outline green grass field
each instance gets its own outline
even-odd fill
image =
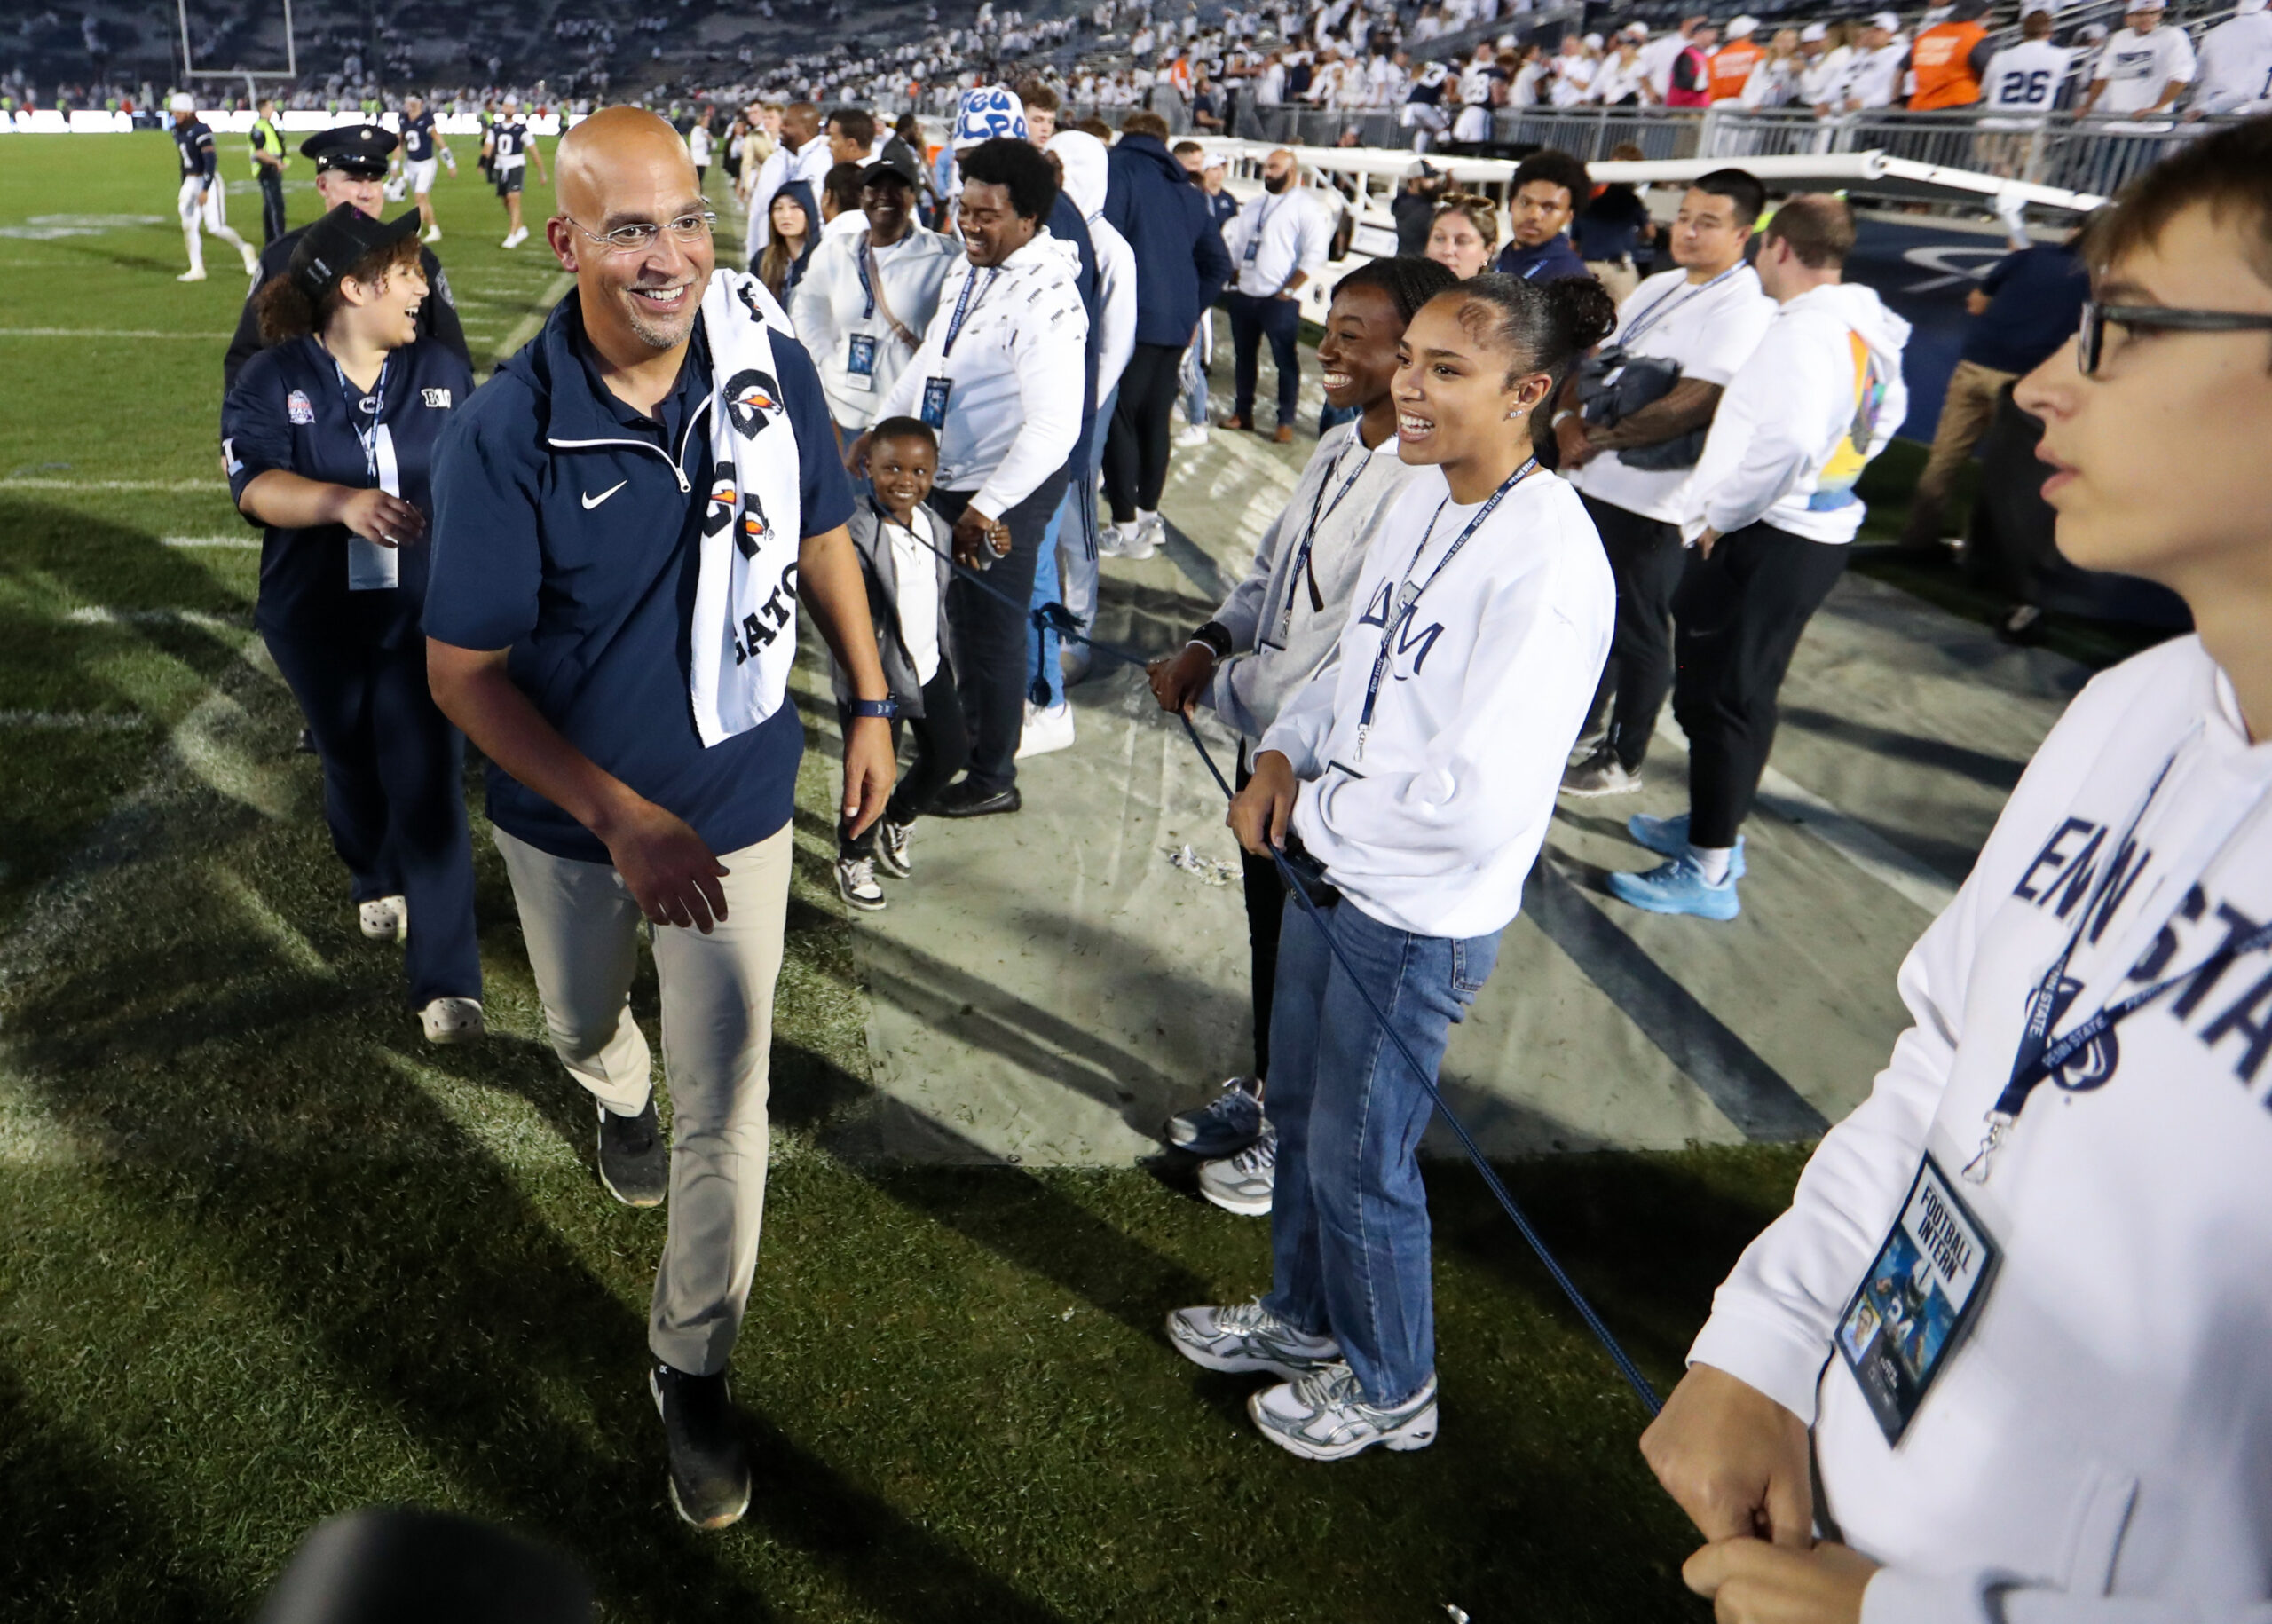
[[[847,1163],[822,1147],[866,1090],[865,998],[827,877],[830,761],[809,754],[774,1074],[778,1149],[756,1294],[733,1374],[759,1449],[758,1499],[740,1528],[698,1537],[672,1518],[642,1376],[644,1308],[663,1218],[615,1205],[588,1171],[588,1109],[546,1049],[502,871],[477,837],[492,1041],[469,1050],[430,1051],[402,1009],[393,951],[360,940],[320,821],[315,763],[291,752],[296,713],[248,632],[257,556],[244,542],[215,460],[220,351],[242,291],[225,248],[209,251],[213,280],[185,288],[166,138],[0,138],[0,1620],[241,1620],[311,1524],[356,1504],[416,1502],[500,1520],[572,1550],[594,1573],[610,1620],[1441,1620],[1452,1602],[1481,1620],[1649,1621],[1703,1617],[1676,1580],[1691,1536],[1638,1463],[1639,1409],[1469,1173],[1435,1167],[1446,1428],[1433,1450],[1317,1468],[1272,1449],[1243,1421],[1244,1382],[1199,1375],[1164,1347],[1158,1319],[1177,1304],[1244,1297],[1266,1278],[1266,1226],[1220,1214],[1148,1171],[928,1170]],[[1510,1179],[1655,1380],[1668,1384],[1719,1275],[1787,1193],[1795,1151],[1569,1158],[1509,1168]],[[478,353],[526,331],[555,282],[540,245],[502,254],[501,213],[469,170],[440,193],[446,264]],[[237,191],[231,218],[257,240],[256,198]]]

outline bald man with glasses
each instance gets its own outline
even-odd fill
[[[621,106],[597,113],[565,136],[556,153],[560,212],[546,226],[548,246],[576,283],[538,335],[462,407],[438,454],[426,634],[435,699],[490,761],[487,811],[508,870],[554,1051],[596,1103],[600,1179],[627,1205],[670,1207],[651,1311],[649,1385],[664,1423],[674,1505],[695,1526],[723,1527],[746,1510],[751,1474],[724,1380],[754,1272],[764,1188],[771,1006],[783,948],[801,723],[785,690],[801,601],[854,683],[841,810],[855,835],[880,815],[894,778],[889,706],[860,567],[844,524],[854,508],[816,368],[756,279],[714,266],[712,225],[685,145],[661,118]],[[674,1131],[667,1148],[658,1124],[648,1044],[627,1005],[643,918],[651,927]]]

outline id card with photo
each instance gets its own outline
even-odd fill
[[[1929,1155],[1922,1163],[1903,1207],[1839,1324],[1836,1344],[1889,1445],[1897,1445],[1919,1410],[1936,1376],[1956,1351],[1985,1302],[2001,1253],[1997,1242],[1969,1210]]]
[[[847,361],[848,382],[854,387],[872,390],[877,351],[877,340],[871,335],[856,334],[849,335]]]
[[[952,379],[933,376],[925,382],[919,411],[920,421],[935,430],[943,430],[952,387]]]

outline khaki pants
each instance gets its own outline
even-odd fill
[[[1952,372],[1942,406],[1928,461],[1913,497],[1902,540],[1911,546],[1930,546],[1940,541],[1947,491],[1958,469],[1963,465],[1993,420],[2000,390],[2018,375],[1960,359]]]
[[[690,927],[656,927],[651,938],[661,995],[663,1055],[674,1107],[667,1230],[651,1307],[650,1345],[656,1357],[682,1371],[706,1376],[725,1368],[745,1312],[758,1252],[769,1146],[769,1042],[775,986],[782,959],[793,835],[786,825],[769,839],[721,856],[729,918],[706,935]],[[493,839],[505,859],[551,1042],[564,1065],[602,1106],[625,1116],[643,1110],[651,1092],[651,1051],[627,1005],[643,915],[612,866],[551,856],[498,829]]]

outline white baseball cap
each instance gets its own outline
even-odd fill
[[[1801,32],[1800,38],[1802,43],[1822,43],[1827,39],[1827,27],[1819,21],[1805,25]]]
[[[169,110],[172,112],[195,112],[195,104],[193,97],[187,91],[177,91],[169,99]]]
[[[1629,36],[1637,41],[1646,41],[1650,36],[1650,30],[1645,23],[1636,21],[1627,26],[1623,32]]]
[[[1900,32],[1901,25],[1899,18],[1890,12],[1881,12],[1873,15],[1868,20],[1869,26],[1897,35]],[[2153,0],[2156,4],[2159,0]]]
[[[1747,15],[1738,15],[1726,25],[1725,33],[1731,40],[1739,39],[1747,36],[1755,31],[1758,26],[1756,19]]]
[[[1598,32],[1584,35],[1583,43],[1588,49],[1599,51],[1604,46],[1604,38]]]

